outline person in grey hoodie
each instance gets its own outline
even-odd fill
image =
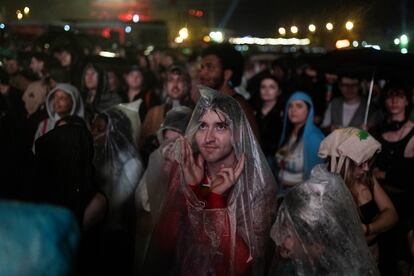
[[[46,99],[46,106],[48,117],[42,121],[40,123],[36,132],[34,142],[41,136],[48,132],[54,128],[57,121],[62,118],[69,115],[76,115],[83,118],[84,116],[84,105],[79,92],[77,88],[71,84],[65,83],[59,83],[54,89],[50,91]]]

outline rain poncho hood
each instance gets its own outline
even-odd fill
[[[158,131],[157,132],[157,138],[161,145],[164,140],[163,135],[165,130],[169,130],[167,129],[173,130],[182,134],[184,134],[188,124],[191,117],[192,111],[189,107],[183,106],[179,106],[174,108],[167,112],[165,118]]]
[[[151,213],[160,214],[156,219],[154,232],[146,256],[146,271],[160,273],[159,269],[164,269],[171,275],[220,275],[216,267],[226,270],[229,275],[235,275],[237,269],[238,253],[236,249],[240,240],[247,249],[249,257],[247,261],[251,264],[250,272],[254,275],[263,275],[265,249],[269,241],[269,232],[276,210],[276,183],[241,107],[234,98],[205,87],[199,87],[201,97],[196,106],[186,131],[186,137],[192,146],[195,153],[199,152],[195,142],[195,135],[201,124],[201,120],[205,113],[213,109],[224,115],[231,131],[233,147],[237,159],[245,154],[245,161],[244,168],[238,180],[227,194],[226,207],[209,209],[206,205],[184,181],[181,166],[182,160],[179,140],[176,144],[176,166],[165,179],[170,179],[167,189],[166,197],[160,211],[154,210],[151,205]],[[176,244],[166,251],[159,245],[167,239]],[[163,178],[162,170],[158,169],[151,172],[158,174],[150,178]],[[224,259],[227,251],[222,251],[224,242],[230,250],[228,259]],[[164,235],[156,235],[165,228],[167,222],[169,232]],[[177,218],[174,223],[169,223],[173,218]]]
[[[138,109],[133,108],[128,105],[119,105],[102,113],[107,121],[106,131],[104,134],[105,137],[103,145],[95,143],[96,154],[94,160],[100,182],[101,188],[108,198],[109,212],[107,221],[109,227],[122,228],[127,224],[127,214],[133,203],[133,195],[143,172],[143,166],[136,145],[137,132],[140,125],[139,122]],[[134,107],[137,103],[131,104]]]
[[[325,165],[321,164],[314,167],[308,180],[301,184],[296,186],[286,196],[279,209],[277,217],[271,231],[271,236],[276,244],[276,255],[278,259],[270,275],[379,275],[373,258],[365,240],[357,210],[351,194],[340,176],[328,172]]]
[[[312,100],[309,95],[303,92],[296,92],[291,95],[286,104],[284,115],[284,121],[282,133],[279,145],[283,145],[288,137],[286,137],[287,133],[288,115],[289,104],[290,105],[292,101],[301,100],[308,104],[309,110],[302,137],[304,145],[304,179],[306,180],[309,176],[312,169],[316,164],[324,162],[318,157],[318,150],[321,142],[324,137],[323,133],[320,130],[313,122],[314,118],[314,108]]]
[[[66,83],[59,83],[55,88],[50,91],[47,97],[46,102],[46,108],[50,119],[52,119],[56,121],[60,119],[60,116],[54,111],[53,106],[53,97],[55,93],[59,90],[70,95],[73,103],[72,108],[69,115],[76,115],[80,117],[84,117],[84,105],[79,92],[77,88],[74,86],[70,84]]]

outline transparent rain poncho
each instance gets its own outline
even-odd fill
[[[374,261],[367,246],[362,229],[360,220],[352,196],[340,176],[329,173],[325,165],[316,165],[312,171],[310,179],[303,183],[296,186],[284,199],[278,211],[277,217],[271,231],[271,236],[276,244],[276,260],[270,275],[379,275]]]
[[[276,213],[276,183],[246,118],[238,103],[230,97],[216,91],[200,86],[201,97],[195,108],[186,131],[186,137],[192,146],[194,154],[199,154],[195,143],[194,136],[199,127],[201,119],[206,112],[211,109],[219,111],[225,115],[232,133],[233,148],[238,159],[244,154],[245,158],[244,168],[239,178],[227,195],[227,208],[207,209],[204,201],[200,200],[195,193],[184,181],[181,168],[180,143],[176,143],[175,154],[176,162],[167,177],[162,173],[162,169],[152,169],[147,173],[154,182],[158,179],[169,179],[166,195],[159,212],[151,207],[151,211],[158,215],[151,241],[145,256],[143,275],[237,275],[240,262],[240,253],[237,249],[243,243],[243,248],[247,248],[248,256],[243,262],[249,266],[249,275],[264,275],[265,251],[270,241],[269,232]],[[159,163],[158,168],[163,166]]]
[[[108,226],[111,228],[123,227],[125,223],[132,220],[128,214],[132,215],[134,193],[143,172],[143,166],[138,152],[136,143],[139,132],[140,123],[138,113],[137,102],[126,105],[121,104],[102,113],[100,116],[106,119],[106,130],[104,134],[103,144],[95,142],[95,158],[94,163],[96,167],[100,186],[108,199]]]

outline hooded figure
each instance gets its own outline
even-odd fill
[[[134,107],[123,105],[121,104],[102,113],[97,116],[92,125],[92,132],[94,136],[95,152],[94,163],[97,170],[98,182],[100,187],[104,192],[108,199],[108,212],[103,230],[101,251],[103,271],[109,275],[130,275],[132,270],[134,238],[135,215],[134,208],[134,192],[141,178],[143,171],[143,166],[136,145],[136,136],[139,126],[138,108],[134,102]]]
[[[167,175],[161,168],[153,171],[150,177],[169,180],[166,196],[158,211],[151,208],[151,213],[160,215],[154,217],[155,226],[144,262],[144,273],[155,275],[233,275],[250,273],[254,275],[264,275],[265,250],[268,240],[269,229],[275,213],[276,183],[239,103],[231,97],[208,88],[200,87],[201,97],[194,111],[186,131],[186,138],[179,138],[175,145],[175,163]],[[230,154],[239,161],[234,169],[237,173],[231,187],[221,194],[214,193],[215,182],[220,176],[209,174],[211,166],[214,162],[206,152],[217,153],[217,151],[206,149],[199,144],[199,138],[206,126],[209,116],[222,119],[213,128],[208,121],[210,131],[224,132],[231,138],[226,145],[230,145]],[[197,161],[197,167],[203,170],[204,180],[191,184],[185,177],[188,167],[188,158],[192,160],[192,150],[196,153],[194,157]],[[233,170],[229,167],[222,167],[223,170]],[[200,162],[205,157],[204,168]]]
[[[367,245],[353,198],[342,179],[339,175],[329,173],[325,165],[319,164],[313,169],[308,180],[292,188],[291,192],[286,195],[278,211],[277,217],[271,231],[271,236],[277,245],[275,261],[271,275],[379,275],[376,265]]]
[[[164,172],[169,171],[174,160],[170,160],[170,154],[173,154],[174,145],[177,138],[184,135],[192,114],[192,110],[184,106],[178,106],[168,111],[164,120],[161,125],[161,127],[157,132],[158,141],[160,145],[150,156],[147,168],[135,192],[135,204],[138,212],[138,216],[136,237],[135,260],[137,274],[140,270],[139,266],[143,263],[144,254],[148,248],[151,235],[154,227],[154,223],[159,216],[160,209],[168,190],[168,183],[167,174],[157,172],[161,166]],[[162,179],[160,176],[166,176]]]
[[[284,115],[284,119],[283,128],[279,145],[280,147],[276,155],[281,170],[279,173],[279,179],[282,173],[287,172],[293,174],[297,173],[299,165],[297,164],[290,164],[289,157],[295,153],[296,149],[300,149],[299,145],[303,145],[303,152],[299,152],[298,155],[302,160],[304,169],[299,172],[302,176],[297,182],[299,183],[308,178],[313,167],[317,164],[323,162],[318,156],[319,145],[324,136],[317,126],[313,123],[314,115],[314,110],[311,98],[303,92],[296,92],[291,95],[286,104]],[[303,101],[307,106],[307,115],[305,123],[302,129],[302,136],[298,135],[295,142],[291,143],[293,126],[292,125],[288,118],[289,108],[293,101]],[[294,158],[292,163],[297,163]]]
[[[86,116],[90,122],[96,113],[104,111],[122,102],[121,98],[118,94],[109,92],[107,73],[99,67],[94,64],[90,63],[85,66],[83,71],[82,78],[82,84],[81,89],[82,93],[82,97],[86,105]]]
[[[54,89],[50,91],[46,99],[46,107],[49,118],[42,121],[39,125],[35,135],[35,140],[41,136],[48,132],[54,128],[57,121],[63,117],[69,115],[74,115],[84,118],[84,105],[79,92],[76,87],[70,84],[64,83],[59,83]],[[60,97],[54,96],[58,93]],[[59,111],[55,110],[55,108],[59,108]],[[65,94],[68,96],[63,95],[61,94]]]

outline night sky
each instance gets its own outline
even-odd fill
[[[234,30],[236,35],[274,36],[279,26],[289,27],[293,24],[304,27],[311,23],[318,25],[325,24],[328,19],[334,22],[344,22],[348,19],[353,19],[358,26],[368,29],[376,28],[386,31],[401,31],[401,2],[406,2],[407,12],[407,26],[413,25],[414,1],[410,0],[342,0],[337,1],[327,0],[202,0],[139,0],[138,2],[146,1],[156,11],[158,6],[162,6],[163,9],[184,7],[188,8],[195,7],[215,7],[214,16],[214,21],[218,25],[233,1],[239,2],[226,27]],[[33,7],[33,16],[53,19],[86,18],[89,13],[89,1],[81,0],[62,1],[54,0],[36,0],[28,1],[2,0],[0,6],[0,13],[7,11],[14,11],[19,7],[29,4]],[[152,16],[156,17],[158,13],[154,12]],[[206,15],[211,12],[207,10]]]

